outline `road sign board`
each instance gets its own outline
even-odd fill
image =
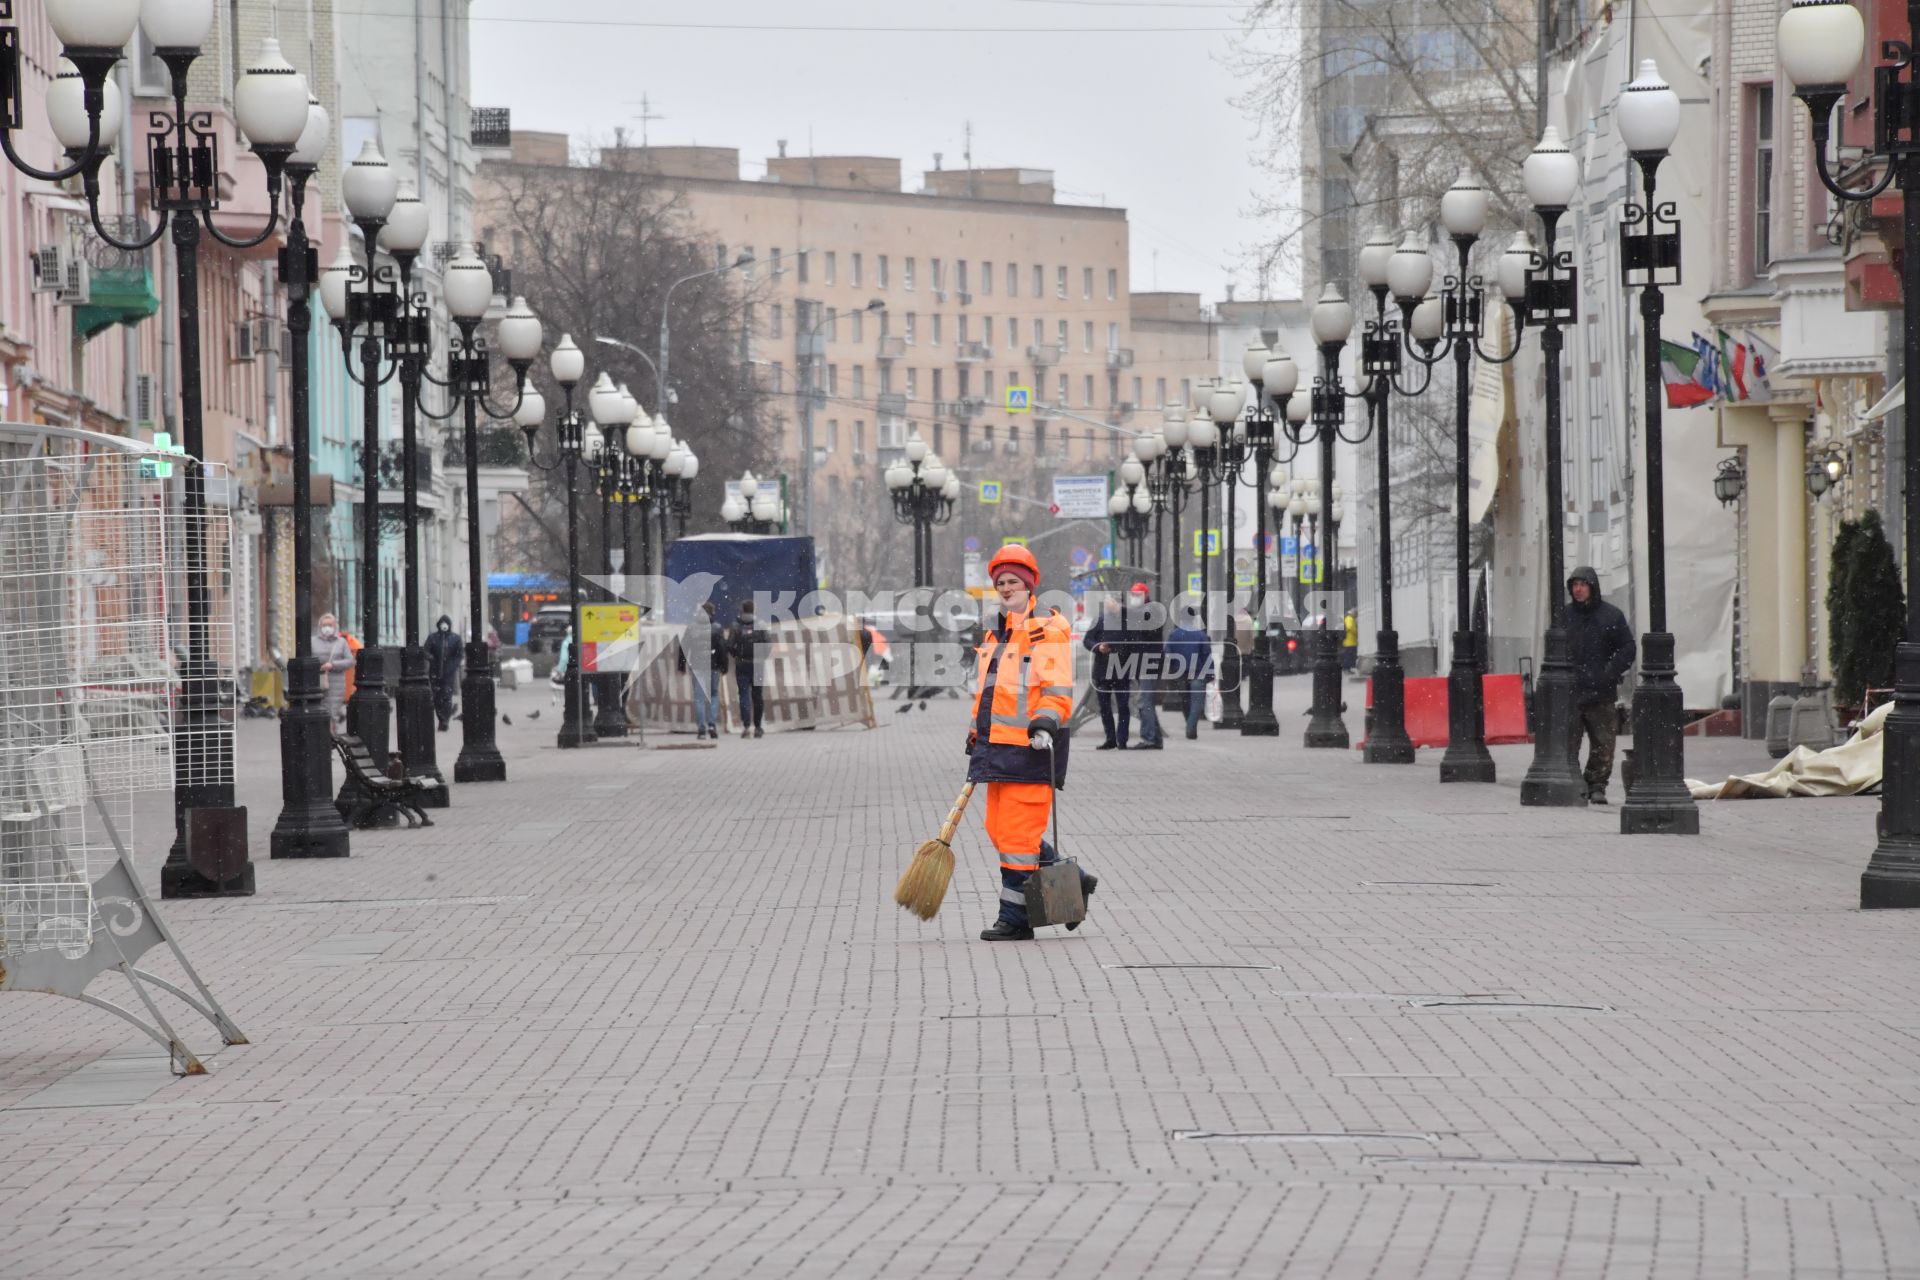
[[[1200,594],[1203,590],[1203,575],[1198,572],[1189,572],[1187,576],[1187,592],[1194,594]]]
[[[976,553],[982,548],[979,539],[973,536],[968,536],[963,541],[963,551],[967,552]]]
[[[1203,555],[1211,557],[1220,554],[1220,529],[1197,530],[1193,530],[1193,554],[1197,557]],[[1205,549],[1203,553],[1203,537]]]
[[[1003,538],[1001,544],[1003,547],[1010,546],[1027,546],[1027,538],[1008,536]]]
[[[978,493],[978,503],[992,505],[1002,503],[1002,482],[984,481],[979,484]]]
[[[1285,536],[1280,539],[1280,571],[1283,576],[1290,577],[1296,573],[1298,566],[1298,540],[1291,536]]]
[[[1108,515],[1108,477],[1103,474],[1089,475],[1059,475],[1054,477],[1052,483],[1053,504],[1059,517],[1071,519],[1105,519]]]
[[[1027,386],[1011,385],[1005,389],[1005,405],[1007,413],[1027,413],[1031,411],[1031,388]]]
[[[1303,543],[1300,549],[1298,580],[1303,584],[1313,584],[1319,581],[1319,563],[1316,546],[1310,543]]]

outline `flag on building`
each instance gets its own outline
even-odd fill
[[[1745,402],[1766,403],[1772,399],[1767,377],[1770,359],[1777,356],[1777,351],[1763,343],[1749,331],[1745,331],[1737,338],[1722,330],[1716,330],[1720,365],[1719,392],[1723,399],[1737,403]]]
[[[1662,339],[1661,343],[1662,375],[1668,408],[1685,408],[1711,402],[1715,397],[1711,354]]]

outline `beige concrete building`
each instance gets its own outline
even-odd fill
[[[899,159],[863,156],[772,157],[761,180],[742,179],[738,150],[716,146],[603,149],[599,164],[653,173],[673,186],[722,265],[750,251],[757,294],[746,348],[780,407],[772,427],[797,527],[816,534],[828,582],[863,576],[853,548],[886,515],[883,470],[916,431],[970,484],[998,480],[1009,497],[1047,500],[1052,472],[1103,470],[1117,464],[1134,432],[1159,421],[1161,403],[1187,400],[1190,382],[1213,369],[1212,327],[1197,294],[1131,294],[1127,213],[1123,209],[1057,203],[1051,171],[1035,169],[936,169],[922,173],[919,192],[906,192]],[[963,524],[981,534],[1039,531],[1045,508],[1004,502],[997,511],[969,511]],[[569,164],[569,141],[561,135],[515,133],[513,165]],[[959,579],[958,551],[940,560],[937,577]],[[1009,393],[1024,390],[1030,412],[1009,411]],[[815,392],[810,434],[801,391],[810,384]]]

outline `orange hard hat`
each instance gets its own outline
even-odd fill
[[[1010,544],[1000,548],[989,561],[988,570],[989,581],[996,579],[1002,570],[1014,570],[1031,579],[1029,586],[1036,586],[1041,575],[1036,559],[1026,547],[1018,544]]]

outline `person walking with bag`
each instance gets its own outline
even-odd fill
[[[983,941],[1032,940],[1025,899],[1026,882],[1041,866],[1058,861],[1058,851],[1045,838],[1053,809],[1055,788],[1064,785],[1068,755],[1067,726],[1073,699],[1070,623],[1054,609],[1041,616],[1032,599],[1040,578],[1037,561],[1024,546],[1001,547],[988,564],[988,574],[1002,605],[1002,615],[978,650],[979,679],[967,743],[970,782],[987,784],[985,831],[999,855],[1001,882],[998,918],[979,935]],[[1099,879],[1081,870],[1082,895],[1091,897]]]
[[[713,603],[709,600],[701,603],[699,612],[687,625],[678,643],[677,668],[688,673],[693,687],[693,700],[698,739],[710,737],[717,742],[719,737],[717,727],[718,681],[728,671],[728,649],[725,631],[717,621]]]
[[[1197,626],[1183,625],[1171,630],[1165,648],[1167,667],[1164,678],[1178,683],[1186,689],[1185,710],[1185,735],[1189,740],[1198,738],[1197,727],[1204,710],[1207,685],[1213,677],[1213,656],[1211,639],[1206,631]]]
[[[1083,646],[1093,654],[1092,679],[1105,739],[1095,750],[1126,749],[1129,736],[1129,674],[1120,603],[1117,599],[1109,597],[1101,601],[1099,616],[1083,637]]]

